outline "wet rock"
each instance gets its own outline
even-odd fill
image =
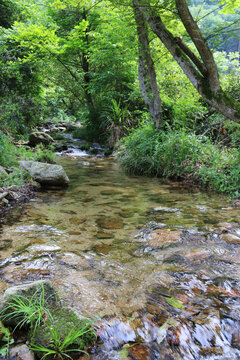
[[[6,250],[11,247],[12,243],[12,240],[8,239],[0,239],[0,249],[1,251]]]
[[[69,182],[69,180],[66,174],[61,165],[49,164],[39,162],[29,161],[20,161],[19,164],[20,164],[20,168],[28,172],[33,179],[38,182],[42,185],[55,186],[67,186]]]
[[[223,348],[221,347],[201,347],[200,354],[203,356],[207,356],[214,355],[219,356],[223,354]]]
[[[103,228],[108,229],[119,229],[123,228],[124,224],[122,219],[119,217],[115,217],[110,216],[106,217],[102,217],[97,219],[97,225]]]
[[[194,264],[198,264],[209,258],[210,256],[209,252],[205,250],[201,249],[199,250],[195,250],[189,253],[185,254],[185,258],[189,261]]]
[[[95,246],[94,245],[93,250],[99,253],[100,254],[107,255],[109,252],[111,248],[111,245],[107,244],[100,244]]]
[[[239,328],[235,328],[232,334],[232,345],[237,348],[240,349],[240,328],[238,327]]]
[[[114,237],[113,233],[109,232],[102,231],[98,231],[98,233],[96,235],[97,238],[100,239],[110,239],[114,238]]]
[[[85,222],[86,222],[87,218],[85,217],[80,217],[74,216],[70,218],[69,221],[71,223],[75,225],[79,225]]]
[[[81,235],[82,233],[83,232],[71,230],[67,232],[69,233],[67,234],[72,235]]]
[[[222,235],[222,239],[228,243],[229,244],[240,244],[240,237],[234,234],[230,233],[225,233]]]
[[[134,216],[135,212],[134,210],[130,209],[124,209],[126,210],[122,210],[119,214],[120,216],[124,218],[128,218]]]
[[[11,348],[10,353],[9,351],[10,358],[14,358],[24,360],[35,360],[35,357],[33,351],[28,348],[27,345],[23,344],[22,345],[18,345]]]
[[[124,344],[135,341],[136,337],[134,330],[132,328],[128,322],[125,323],[117,319],[112,319],[106,323],[102,325],[102,326],[98,331],[98,335],[101,341],[103,341],[105,347],[109,349],[117,349]]]
[[[60,251],[62,249],[59,246],[55,245],[49,245],[42,244],[38,245],[33,245],[29,250],[30,252],[36,256],[36,255],[40,254],[42,255],[48,253],[46,254],[56,253]]]
[[[170,213],[174,212],[178,212],[180,210],[176,208],[160,207],[162,206],[158,207],[157,207],[152,210],[155,212],[170,212]]]
[[[106,196],[117,195],[121,194],[121,191],[120,191],[113,189],[107,189],[109,190],[105,190],[101,191],[101,193],[99,194]]]
[[[182,255],[175,253],[173,254],[172,254],[168,256],[165,257],[163,261],[166,263],[180,263],[184,262],[185,259],[184,258]]]
[[[73,267],[78,270],[81,270],[88,269],[90,266],[89,262],[84,257],[77,255],[73,253],[66,253],[62,254],[58,254],[57,258],[62,264]]]
[[[240,296],[240,292],[236,289],[226,288],[228,289],[222,288],[224,287],[216,286],[212,285],[207,287],[207,292],[208,294],[223,297],[238,297]]]
[[[49,145],[50,144],[54,142],[53,138],[49,135],[44,132],[34,132],[30,134],[29,139],[29,146],[34,147],[39,144]]]
[[[182,232],[177,230],[163,229],[155,229],[148,237],[148,244],[153,247],[167,247],[171,245],[179,243],[181,240],[181,236]]]
[[[150,303],[147,303],[147,311],[151,314],[161,316],[162,321],[165,322],[162,320],[166,320],[169,314],[165,308],[160,304],[156,302],[157,303],[152,302],[148,302]]]
[[[152,359],[150,346],[147,344],[138,344],[134,346],[129,348],[129,355],[133,358],[131,359],[138,360],[150,360]]]

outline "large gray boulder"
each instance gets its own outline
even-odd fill
[[[38,162],[30,161],[21,161],[19,162],[20,166],[20,169],[27,171],[33,179],[39,183],[44,186],[67,186],[69,182],[69,179],[61,165],[50,164]]]
[[[44,132],[34,132],[30,134],[29,138],[29,142],[28,144],[33,147],[39,144],[49,145],[54,142],[53,138],[51,136]]]

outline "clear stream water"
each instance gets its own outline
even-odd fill
[[[58,290],[64,305],[75,307],[88,316],[104,316],[96,325],[100,341],[89,358],[93,360],[146,359],[240,359],[240,270],[240,225],[239,208],[235,208],[229,200],[216,194],[201,192],[197,189],[187,189],[183,184],[142,177],[130,177],[123,173],[112,159],[86,156],[87,153],[74,151],[71,156],[60,160],[70,178],[70,187],[62,190],[53,189],[40,192],[37,198],[11,211],[1,226],[0,241],[0,291],[12,285],[42,278],[50,278]]]

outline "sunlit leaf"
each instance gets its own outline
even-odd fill
[[[170,305],[179,309],[184,309],[184,306],[182,302],[178,300],[173,297],[169,298],[166,298],[166,300]]]

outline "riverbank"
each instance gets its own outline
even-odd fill
[[[40,186],[37,183],[33,182],[28,182],[23,185],[20,186],[14,185],[9,186],[0,188],[0,223],[9,210],[11,210],[13,207],[18,206],[28,201],[37,196],[37,190],[38,192]]]
[[[240,152],[237,147],[227,148],[211,143],[207,137],[201,135],[198,136],[193,133],[188,133],[183,130],[175,131],[157,131],[150,122],[135,130],[121,141],[117,151],[117,158],[120,164],[127,173],[141,175],[162,177],[187,182],[185,183],[196,184],[202,188],[215,191],[219,193],[223,193],[232,198],[239,198],[240,194]]]

